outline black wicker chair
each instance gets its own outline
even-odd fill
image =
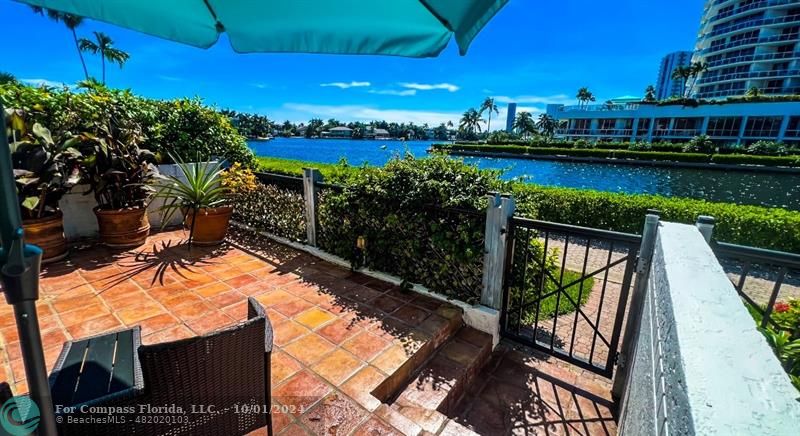
[[[263,309],[255,299],[248,298],[248,320],[234,326],[202,336],[166,343],[138,346],[138,354],[142,382],[141,387],[97,401],[84,403],[89,409],[73,411],[62,415],[58,433],[65,435],[209,435],[242,435],[266,426],[268,434],[272,436],[270,369],[270,359],[273,342],[272,327]],[[62,368],[58,365],[50,379],[55,383]]]

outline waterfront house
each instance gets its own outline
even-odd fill
[[[364,139],[372,139],[381,140],[390,139],[390,135],[387,129],[376,128],[367,131],[364,135]]]
[[[351,138],[353,135],[353,130],[347,127],[343,126],[338,126],[326,131],[322,132],[322,138]]]

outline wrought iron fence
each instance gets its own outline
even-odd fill
[[[731,280],[738,293],[746,303],[761,328],[768,327],[792,333],[793,327],[777,323],[774,316],[779,303],[784,303],[791,300],[800,300],[800,255],[721,242],[712,242],[712,249]]]
[[[504,287],[504,304],[501,325],[504,336],[529,345],[584,368],[608,377],[612,375],[641,238],[637,235],[613,232],[514,217],[510,221],[509,234],[510,240]]]

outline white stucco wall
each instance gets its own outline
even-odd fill
[[[86,237],[95,237],[98,232],[98,226],[93,210],[97,204],[92,193],[87,194],[89,185],[78,185],[71,192],[63,197],[59,204],[64,216],[64,230],[68,241]],[[161,214],[159,209],[163,204],[164,200],[156,199],[148,206],[148,216],[153,230],[159,229],[161,225]],[[163,175],[171,175],[183,178],[179,166],[172,164],[158,166],[159,172]],[[168,225],[179,225],[182,221],[182,215],[178,211]]]
[[[637,344],[627,399],[621,420],[621,434],[634,435],[800,435],[800,393],[794,388],[762,335],[756,330],[756,326],[710,248],[694,226],[664,222],[659,231],[640,333]]]

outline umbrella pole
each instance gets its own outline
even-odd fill
[[[48,380],[35,302],[39,295],[39,275],[41,263],[42,250],[34,245],[25,245],[24,235],[13,173],[13,169],[5,126],[5,112],[0,104],[0,126],[3,130],[0,134],[0,209],[0,235],[2,242],[0,249],[0,275],[6,300],[13,307],[20,343],[26,376],[31,398],[40,410],[40,420],[37,433],[44,436],[56,436],[55,417]]]

